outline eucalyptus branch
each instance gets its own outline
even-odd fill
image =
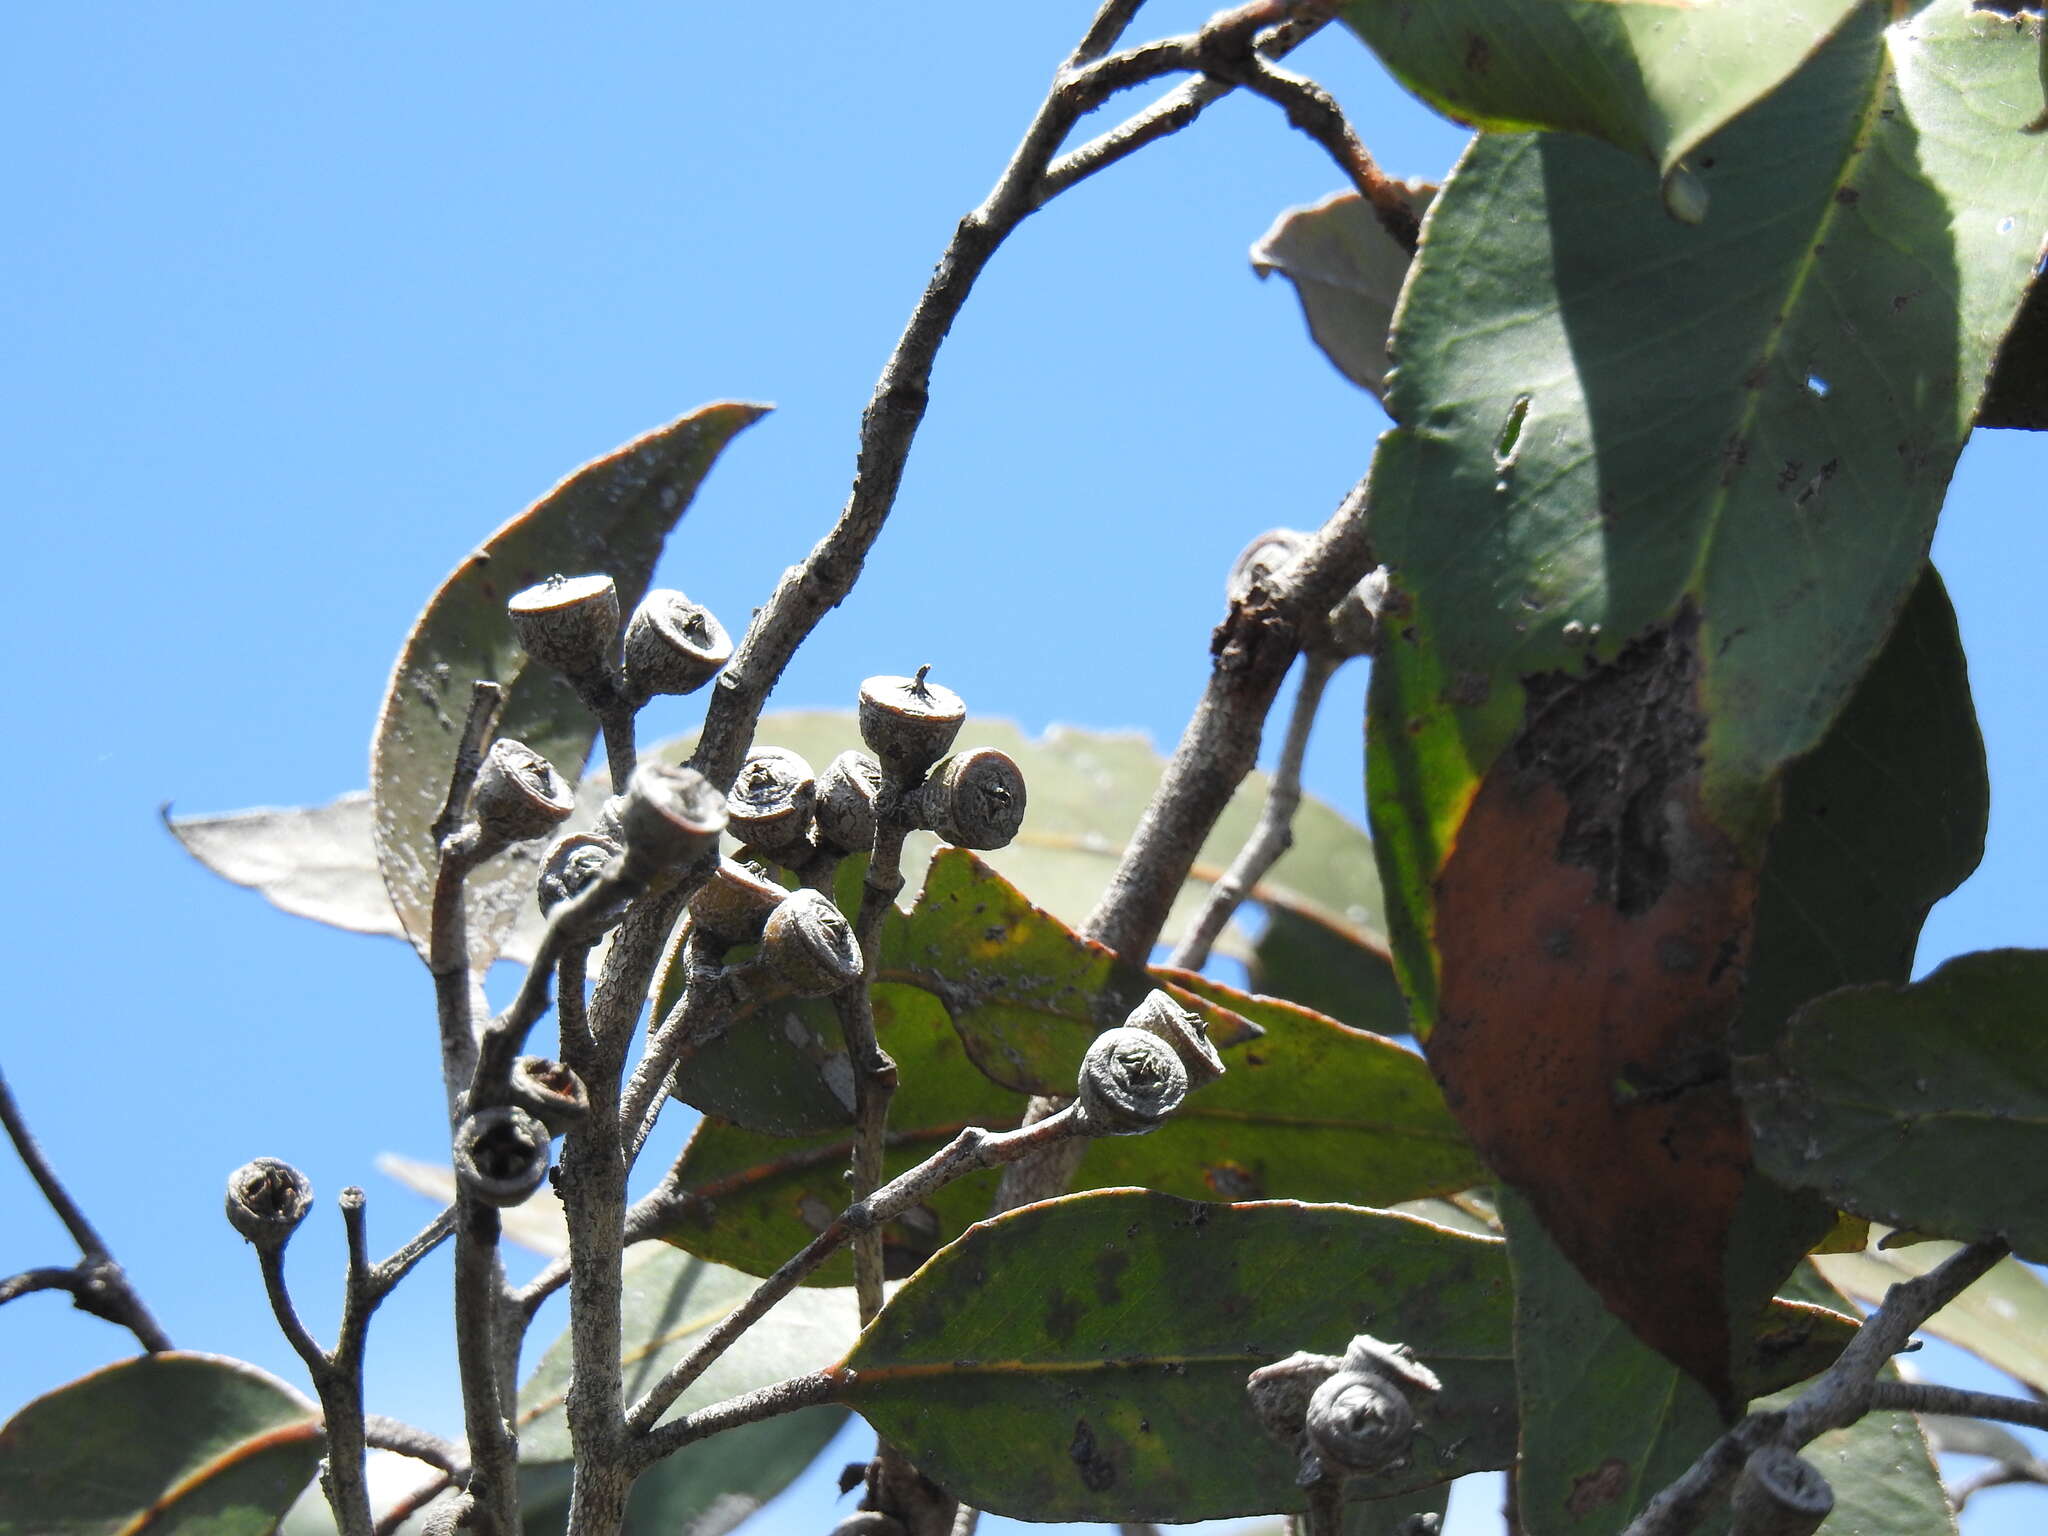
[[[1655,1496],[1624,1532],[1622,1536],[1686,1536],[1729,1489],[1754,1451],[1777,1444],[1796,1451],[1824,1432],[1852,1424],[1879,1403],[1878,1388],[1900,1385],[1878,1382],[1878,1373],[1929,1319],[2006,1256],[2010,1248],[1999,1240],[1966,1245],[1927,1273],[1891,1286],[1878,1310],[1870,1315],[1833,1365],[1784,1410],[1748,1415],[1709,1447],[1689,1469]]]
[[[676,1364],[626,1413],[629,1427],[645,1434],[679,1396],[737,1339],[818,1267],[862,1231],[876,1230],[960,1177],[982,1169],[1010,1163],[1051,1144],[1085,1134],[1085,1125],[1077,1112],[1072,1110],[1005,1133],[969,1128],[933,1156],[863,1199],[855,1202],[702,1337],[694,1350]]]
[[[501,1223],[498,1211],[465,1190],[459,1199],[455,1238],[455,1324],[458,1366],[471,1473],[465,1484],[488,1536],[516,1536],[520,1529],[517,1480],[516,1445],[502,1398],[498,1330],[503,1281],[499,1244]]]
[[[1108,0],[1058,73],[994,189],[957,227],[877,382],[862,419],[853,485],[836,523],[800,565],[787,571],[745,632],[713,695],[692,764],[715,784],[730,784],[750,743],[762,707],[794,652],[820,620],[849,594],[893,506],[912,444],[929,402],[929,382],[937,353],[984,267],[1010,233],[1055,194],[1138,147],[1136,142],[1070,166],[1057,188],[1045,181],[1055,155],[1075,123],[1118,91],[1189,65],[1190,55],[1144,49],[1099,56],[1133,14],[1127,0]],[[1203,29],[1245,29],[1247,51],[1259,27],[1288,20],[1289,7],[1278,0],[1257,0]],[[1145,129],[1145,142],[1193,119],[1190,113]]]
[[[1239,907],[1273,865],[1293,844],[1292,821],[1301,801],[1301,774],[1307,743],[1328,681],[1342,663],[1342,658],[1322,651],[1305,655],[1303,669],[1282,749],[1257,826],[1222,878],[1212,887],[1201,913],[1175,949],[1168,964],[1197,972],[1207,963],[1214,942]]]
[[[30,1131],[4,1077],[0,1073],[0,1119],[21,1162],[81,1252],[80,1262],[67,1270],[37,1269],[0,1283],[0,1303],[35,1290],[57,1288],[67,1290],[77,1308],[127,1329],[147,1353],[171,1350],[172,1345],[95,1228],[61,1182]],[[72,1277],[46,1285],[38,1278],[60,1274]]]

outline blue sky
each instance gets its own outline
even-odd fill
[[[430,986],[408,950],[287,919],[193,867],[156,825],[161,801],[192,811],[321,801],[363,783],[370,725],[393,654],[420,602],[475,542],[573,466],[692,406],[724,396],[779,406],[731,448],[672,543],[663,578],[711,605],[733,629],[829,523],[845,492],[859,408],[954,221],[984,194],[1085,17],[1085,6],[617,6],[581,13],[533,4],[117,7],[86,1],[14,14],[0,76],[9,236],[0,245],[0,422],[13,556],[1,617],[15,730],[0,781],[24,837],[0,903],[16,987],[0,1058],[47,1146],[181,1345],[236,1354],[300,1379],[264,1310],[253,1264],[217,1214],[226,1170],[259,1153],[304,1166],[323,1195],[363,1182],[380,1249],[410,1233],[427,1208],[372,1171],[375,1152],[440,1155]],[[1287,287],[1254,279],[1244,253],[1280,210],[1336,189],[1334,168],[1263,103],[1232,101],[1031,219],[995,260],[947,348],[897,512],[854,599],[827,619],[786,678],[779,706],[849,706],[860,677],[933,661],[976,710],[1023,722],[1137,728],[1170,745],[1201,685],[1227,563],[1250,535],[1274,523],[1313,526],[1362,470],[1385,418],[1314,352]],[[1982,871],[1929,922],[1921,966],[1970,948],[2042,942],[2040,572],[2048,567],[2038,442],[1983,434],[1966,454],[1936,550],[1960,613],[1993,772],[1992,843]],[[1350,37],[1331,33],[1297,57],[1339,94],[1382,163],[1398,174],[1440,175],[1464,136],[1392,88]],[[425,1278],[382,1314],[372,1348],[372,1407],[454,1429],[443,1289]],[[126,1349],[124,1337],[44,1296],[0,1313],[0,1411]],[[1309,764],[1312,790],[1357,814],[1361,668],[1335,686]],[[0,1271],[66,1259],[61,1230],[0,1158]],[[331,1320],[339,1236],[317,1231],[293,1251],[310,1315]],[[829,1492],[811,1485],[764,1528],[817,1531]],[[1143,14],[1153,34],[1197,24],[1207,7],[1158,1]],[[694,723],[688,700],[657,711],[655,735]]]

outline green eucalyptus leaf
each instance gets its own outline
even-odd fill
[[[1293,284],[1313,340],[1346,378],[1379,398],[1391,363],[1386,345],[1395,306],[1411,263],[1411,254],[1384,227],[1360,193],[1336,193],[1313,205],[1287,210],[1252,248],[1249,259],[1260,278],[1279,272]],[[1426,211],[1438,188],[1432,183],[1403,183],[1405,198],[1418,217]]]
[[[1870,986],[1842,989],[1805,1006],[1772,1052],[1737,1060],[1737,1084],[1754,1129],[1758,1165],[1782,1183],[1818,1191],[1845,1209],[1922,1233],[1971,1240],[2002,1236],[2023,1258],[2048,1259],[2048,1215],[2036,1180],[1999,1177],[1996,1170],[2038,1168],[2048,1153],[2048,1038],[2039,1027],[2048,1013],[2048,949],[1982,951],[1950,960],[1921,982],[1904,987]]]
[[[1293,1451],[1261,1429],[1244,1392],[1248,1373],[1300,1349],[1338,1354],[1358,1331],[1407,1343],[1445,1384],[1427,1410],[1411,1465],[1348,1484],[1352,1497],[1379,1497],[1432,1486],[1465,1472],[1507,1465],[1514,1451],[1511,1298],[1504,1246],[1387,1212],[1283,1202],[1215,1207],[1142,1191],[1100,1191],[1029,1206],[973,1228],[905,1283],[846,1360],[845,1400],[948,1490],[981,1509],[1038,1520],[1200,1519],[1302,1509]]]
[[[2017,1379],[2035,1394],[2048,1393],[2048,1284],[2031,1267],[2007,1257],[1926,1323],[1924,1330],[1959,1346]],[[1810,1262],[1837,1288],[1867,1305],[1880,1305],[1891,1285],[1924,1274],[1958,1251],[1960,1244],[1932,1240],[1898,1247],[1880,1247],[1875,1240],[1866,1250],[1850,1253],[1815,1253]]]
[[[1191,973],[1169,972],[1190,991],[1250,1020],[1265,1032],[1261,1038],[1224,1051],[1225,1076],[1191,1094],[1165,1123],[1147,1135],[1095,1140],[1084,1155],[1076,1188],[1136,1185],[1194,1198],[1239,1201],[1271,1198],[1383,1206],[1449,1193],[1486,1181],[1490,1176],[1456,1123],[1422,1057],[1386,1038],[1349,1027],[1291,1002],[1249,994]]]
[[[852,1142],[850,1125],[796,1140],[764,1134],[707,1114],[693,1134],[673,1177],[678,1186],[696,1196],[664,1237],[689,1253],[765,1277],[805,1244],[847,1205]],[[899,1088],[892,1099],[884,1171],[890,1178],[925,1160],[969,1125],[1001,1130],[1019,1124],[1027,1101],[984,1076],[969,1060],[943,1006],[931,992],[884,982],[873,991],[878,1040],[898,1065]],[[987,1213],[999,1173],[989,1170],[955,1181],[884,1230],[884,1259],[890,1278],[901,1278]],[[842,1252],[823,1264],[806,1283],[818,1285],[852,1284],[851,1254]]]
[[[1511,1190],[1502,1190],[1501,1203],[1514,1279],[1521,1441],[1516,1507],[1527,1536],[1603,1536],[1623,1530],[1648,1500],[1686,1470],[1726,1427],[1711,1395],[1638,1338],[1600,1300],[1550,1239],[1528,1204]],[[1826,1368],[1853,1332],[1851,1320],[1836,1309],[1780,1299],[1757,1330],[1757,1372],[1763,1390],[1779,1389]],[[1727,1529],[1725,1508],[1699,1526],[1701,1536]]]
[[[167,1352],[133,1358],[89,1374],[30,1402],[0,1429],[0,1536],[111,1536],[136,1530],[202,1532],[209,1536],[267,1536],[313,1477],[325,1447],[319,1408],[283,1382],[244,1362],[207,1354]]]
[[[918,988],[940,999],[973,1064],[996,1083],[1020,1093],[1071,1093],[1085,1049],[1100,1029],[1118,1020],[1098,1016],[1116,968],[1110,950],[1081,938],[966,849],[943,848],[925,865],[925,884],[911,913],[891,912],[884,921],[875,980]],[[723,1034],[687,1051],[677,1061],[679,1097],[708,1113],[769,1135],[800,1136],[838,1130],[852,1121],[852,1080],[831,1005],[820,1001],[783,1001],[748,1010]],[[1257,1035],[1251,1022],[1155,973],[1155,982],[1205,1018],[1211,1040],[1223,1047]],[[657,1017],[669,1011],[679,995],[681,968],[673,966],[656,999]]]
[[[608,573],[617,583],[622,612],[629,612],[644,593],[666,536],[727,441],[766,412],[766,406],[723,402],[701,408],[579,469],[499,530],[447,578],[416,622],[393,669],[373,741],[371,771],[376,849],[388,893],[406,932],[425,953],[437,856],[429,829],[441,812],[474,681],[493,679],[506,689],[498,734],[525,742],[571,780],[579,778],[596,726],[565,680],[543,666],[529,666],[504,609],[509,597],[552,574]],[[487,965],[518,912],[530,905],[539,844],[513,849],[487,864],[470,879],[468,909],[473,964]]]
[[[727,1432],[662,1460],[637,1482],[628,1508],[627,1531],[634,1536],[689,1530],[711,1536],[731,1528],[788,1484],[811,1462],[844,1421],[843,1411],[819,1406]],[[630,1249],[625,1261],[622,1360],[625,1396],[631,1403],[755,1288],[756,1281],[658,1244]],[[806,1290],[786,1298],[727,1351],[670,1408],[663,1422],[732,1396],[821,1368],[843,1352],[858,1330],[857,1308],[850,1290]],[[519,1424],[522,1497],[529,1533],[559,1528],[569,1492],[572,1452],[566,1420],[566,1397],[571,1371],[571,1343],[566,1335],[552,1344],[519,1394]]]
[[[1164,1125],[1146,1135],[1091,1142],[1072,1182],[1075,1189],[1140,1186],[1197,1199],[1233,1201],[1264,1197],[1388,1205],[1464,1188],[1486,1177],[1418,1055],[1278,999],[1257,997],[1186,972],[1169,972],[1180,984],[1262,1027],[1263,1037],[1225,1050],[1226,1075],[1194,1093]],[[699,1124],[676,1172],[678,1184],[698,1197],[664,1236],[704,1258],[765,1276],[845,1206],[849,1129],[791,1142],[708,1116]],[[898,1064],[900,1085],[891,1105],[886,1170],[892,1176],[924,1160],[969,1125],[1001,1130],[1019,1123],[1025,1100],[993,1083],[968,1061],[938,999],[914,988],[883,983],[875,991],[878,1038]],[[949,1185],[884,1233],[890,1277],[901,1277],[986,1214],[998,1175],[991,1169]],[[814,1284],[849,1284],[851,1262],[842,1254],[819,1269]]]
[[[1716,0],[1443,0],[1352,0],[1340,14],[1405,86],[1453,119],[1488,130],[1564,129],[1601,138],[1670,173],[1704,140],[1778,86],[1855,10],[1860,0]],[[1674,196],[1673,212],[1683,218],[1690,210]]]

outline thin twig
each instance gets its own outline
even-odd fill
[[[969,1128],[933,1156],[845,1210],[698,1341],[692,1352],[674,1365],[627,1413],[627,1422],[633,1429],[645,1432],[726,1348],[821,1264],[862,1230],[876,1230],[956,1179],[978,1170],[1013,1162],[1045,1146],[1085,1133],[1079,1117],[1071,1112],[1003,1133]]]
[[[459,1480],[468,1475],[468,1466],[460,1446],[438,1435],[396,1419],[381,1415],[367,1415],[365,1421],[366,1439],[372,1448],[393,1452],[427,1464]]]
[[[1967,1245],[1927,1273],[1893,1285],[1832,1366],[1784,1410],[1749,1415],[1717,1440],[1686,1471],[1656,1495],[1626,1529],[1622,1536],[1686,1536],[1728,1491],[1752,1451],[1774,1442],[1798,1450],[1822,1433],[1854,1423],[1875,1404],[1878,1373],[1925,1322],[2009,1253],[2006,1243],[1993,1241]]]
[[[1207,963],[1213,944],[1238,908],[1280,857],[1293,845],[1292,822],[1302,796],[1301,775],[1308,740],[1328,681],[1345,658],[1322,651],[1307,654],[1282,749],[1257,826],[1224,875],[1211,889],[1201,913],[1175,949],[1168,964],[1197,972]]]
[[[2048,1430],[2048,1402],[1966,1390],[1931,1383],[1878,1380],[1870,1385],[1869,1407],[1873,1411],[1907,1411],[2010,1422],[2037,1429]]]
[[[455,1240],[455,1318],[458,1368],[471,1473],[466,1485],[491,1536],[516,1536],[519,1529],[516,1444],[501,1397],[497,1332],[503,1283],[499,1243],[501,1223],[498,1210],[464,1193],[459,1201]]]
[[[443,806],[431,829],[438,859],[430,912],[427,963],[434,980],[445,1090],[452,1124],[461,1116],[461,1095],[473,1075],[476,1050],[477,985],[467,931],[466,881],[486,852],[479,827],[467,819],[467,807],[503,703],[503,690],[493,681],[474,682],[463,730],[459,739]]]
[[[632,1451],[635,1474],[685,1446],[733,1428],[833,1400],[844,1382],[837,1371],[826,1371],[789,1379],[710,1406],[659,1428],[639,1440]]]
[[[128,1330],[147,1353],[171,1350],[171,1341],[144,1303],[96,1229],[61,1182],[30,1131],[7,1084],[4,1074],[0,1074],[0,1120],[24,1167],[81,1252],[81,1262],[70,1271],[76,1283],[65,1285],[78,1308]]]
[[[380,1302],[413,1268],[453,1232],[457,1208],[451,1205],[437,1215],[422,1231],[387,1258],[371,1268],[366,1279],[366,1292]]]

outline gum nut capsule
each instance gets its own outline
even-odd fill
[[[1287,566],[1297,555],[1309,536],[1295,529],[1275,528],[1260,534],[1243,549],[1234,562],[1226,582],[1226,595],[1231,602],[1238,602],[1249,596],[1253,585]]]
[[[1090,1130],[1109,1135],[1141,1134],[1156,1127],[1181,1103],[1189,1087],[1186,1071],[1172,1048],[1146,1031],[1119,1026],[1098,1034],[1084,1058],[1077,1082],[1077,1096]]]
[[[557,575],[516,593],[506,607],[521,645],[532,659],[574,679],[608,671],[618,640],[620,613],[615,583],[608,575],[569,577]]]
[[[920,779],[949,749],[964,720],[966,707],[958,694],[928,680],[929,667],[920,667],[914,677],[874,676],[861,685],[858,709],[859,727],[864,743],[886,769],[912,782]]]
[[[240,1166],[228,1177],[225,1205],[227,1218],[236,1231],[261,1251],[281,1249],[305,1217],[314,1199],[310,1181],[297,1169],[279,1159],[263,1157]]]
[[[727,821],[725,797],[697,771],[649,760],[641,763],[632,774],[620,813],[621,828],[629,857],[660,869],[681,867],[714,850]]]
[[[1315,1390],[1339,1370],[1339,1358],[1299,1351],[1281,1360],[1252,1371],[1245,1386],[1254,1411],[1270,1434],[1282,1440],[1290,1440],[1304,1431],[1308,1405]]]
[[[732,657],[731,638],[710,611],[673,588],[650,590],[627,622],[624,640],[624,669],[629,691],[642,699],[656,695],[685,695],[704,685]]]
[[[968,849],[993,850],[1007,846],[1020,830],[1026,808],[1026,785],[1020,768],[1007,754],[993,748],[977,748],[948,758],[934,775],[941,790],[933,830],[947,842]]]
[[[838,990],[860,978],[863,968],[862,953],[849,924],[835,905],[820,892],[807,888],[789,893],[769,916],[762,938],[762,955],[779,978],[800,996],[822,996]]]
[[[580,1124],[588,1116],[589,1104],[587,1089],[578,1075],[563,1062],[538,1056],[520,1056],[515,1062],[509,1078],[509,1097],[512,1105],[525,1110],[539,1120],[551,1135],[560,1135]]]
[[[873,849],[877,826],[877,801],[882,785],[882,769],[871,755],[853,749],[839,753],[820,777],[813,816],[821,841],[841,854],[866,853]]]
[[[1340,1371],[1321,1384],[1310,1398],[1305,1427],[1309,1443],[1325,1463],[1355,1474],[1371,1474],[1403,1464],[1407,1460],[1417,1426],[1413,1411],[1398,1388],[1381,1376]]]
[[[753,750],[742,765],[726,797],[730,831],[743,842],[771,854],[805,843],[817,792],[816,779],[808,763],[796,752],[776,747],[760,747]]]
[[[543,914],[548,913],[561,901],[572,898],[593,883],[622,851],[618,843],[590,831],[568,834],[555,843],[546,857],[538,883],[538,901]]]
[[[545,757],[513,739],[501,738],[492,743],[479,770],[471,810],[487,838],[505,845],[526,842],[552,833],[574,810],[574,791]]]
[[[1126,1026],[1142,1030],[1159,1038],[1174,1050],[1188,1074],[1190,1092],[1224,1075],[1225,1068],[1221,1058],[1208,1037],[1205,1024],[1200,1015],[1182,1007],[1161,989],[1153,989],[1127,1018]]]
[[[1834,1509],[1834,1497],[1826,1478],[1814,1464],[1780,1443],[1761,1446],[1748,1457],[1731,1497],[1732,1529],[1744,1536],[1811,1536]]]
[[[747,866],[730,859],[721,859],[712,876],[690,897],[689,910],[695,928],[706,937],[723,946],[759,943],[769,916],[789,893],[785,888]]]
[[[546,1125],[525,1109],[507,1105],[484,1109],[467,1116],[458,1127],[453,1144],[453,1163],[458,1184],[475,1198],[494,1207],[509,1207],[522,1203],[536,1191],[547,1175],[550,1137]]]

